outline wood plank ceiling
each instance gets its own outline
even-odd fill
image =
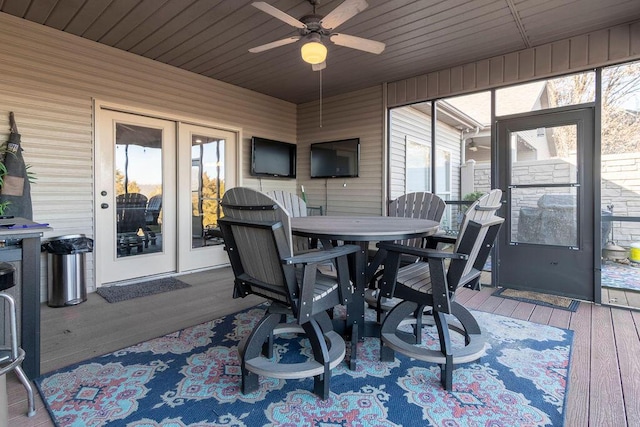
[[[300,59],[300,43],[295,43],[257,54],[248,52],[249,48],[298,34],[295,29],[251,6],[252,0],[0,0],[0,11],[126,51],[212,78],[296,103],[311,101],[318,98],[320,75]],[[635,0],[368,0],[369,7],[339,27],[339,32],[384,42],[387,47],[382,54],[376,55],[326,43],[328,48],[327,68],[322,72],[323,96],[330,96],[530,47],[604,28],[640,19],[640,2]],[[312,6],[306,0],[266,0],[269,4],[297,18],[312,12]],[[316,12],[324,16],[340,4],[343,0],[322,0]]]

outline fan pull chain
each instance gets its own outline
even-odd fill
[[[319,105],[319,127],[322,128],[322,70],[319,71],[320,78],[319,76],[320,87],[319,94],[320,92]]]

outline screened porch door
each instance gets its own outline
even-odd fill
[[[499,266],[497,276],[498,284],[503,287],[547,293],[594,301],[594,258],[593,135],[594,112],[592,108],[579,109],[514,116],[497,121],[498,147],[498,179],[506,205],[503,211],[506,220],[498,240]]]

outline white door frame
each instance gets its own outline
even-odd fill
[[[243,162],[242,137],[242,129],[240,128],[195,117],[149,109],[144,107],[125,105],[118,103],[94,98],[93,103],[94,155],[94,208],[96,213],[101,205],[100,195],[102,190],[99,188],[98,175],[105,172],[96,150],[100,143],[99,127],[102,119],[101,113],[103,109],[149,117],[173,122],[179,125],[186,124],[221,130],[235,134],[237,141],[234,154],[236,161],[233,176],[229,176],[229,180],[235,182],[235,186],[242,186],[242,166]],[[97,287],[101,286],[101,278],[105,267],[101,263],[99,253],[94,253],[94,282]],[[94,214],[94,237],[98,240],[104,232],[100,231],[103,225],[98,220],[98,215]],[[176,265],[173,272],[164,275],[169,275],[187,270],[178,268],[179,254],[176,250]],[[190,146],[190,141],[180,142],[176,133],[177,154],[183,144]],[[211,267],[219,265],[219,261],[212,260]],[[176,191],[181,194],[181,187]],[[190,233],[186,238],[191,239]],[[177,159],[175,166],[177,173]],[[180,217],[176,215],[178,222]],[[209,266],[201,266],[205,268]],[[189,192],[187,187],[186,192]]]
[[[192,208],[191,191],[186,191],[191,189],[192,169],[191,156],[192,136],[196,135],[224,139],[225,143],[224,156],[224,178],[225,188],[231,188],[237,186],[238,165],[233,163],[234,158],[239,150],[240,143],[239,134],[227,130],[185,123],[179,123],[178,139],[180,143],[178,151],[178,185],[181,191],[178,192],[178,234],[189,238],[180,237],[178,244],[178,272],[189,271],[228,264],[228,257],[222,245],[192,248]]]

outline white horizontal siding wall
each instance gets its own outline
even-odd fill
[[[410,140],[431,147],[431,117],[412,107],[406,106],[391,110],[389,129],[390,129],[390,165],[389,169],[390,185],[389,200],[395,199],[406,192],[406,174],[405,170],[406,148],[406,141]],[[453,200],[457,200],[459,196],[460,177],[458,165],[460,164],[460,132],[454,128],[439,121],[436,128],[436,147],[451,153],[452,174],[451,179],[451,192]]]
[[[332,215],[380,215],[382,211],[382,200],[384,176],[383,169],[383,132],[384,114],[383,91],[382,85],[322,100],[322,127],[320,127],[319,101],[298,105],[298,185],[304,185],[309,205],[322,205],[326,213]],[[360,138],[360,157],[359,178],[310,179],[310,144],[316,142],[333,141],[350,138]]]
[[[32,164],[37,180],[32,189],[34,220],[50,223],[54,231],[46,233],[45,238],[80,233],[93,237],[94,193],[92,99],[149,110],[167,117],[186,117],[196,123],[214,123],[243,131],[242,174],[244,184],[258,188],[262,182],[249,176],[250,154],[249,138],[254,135],[296,143],[296,105],[204,77],[4,14],[0,15],[0,119],[7,122],[0,132],[0,138],[6,140],[8,133],[8,113],[14,111],[21,135],[26,162]],[[90,254],[88,261],[87,277],[90,290],[95,288],[93,281],[93,258]],[[42,262],[42,300],[46,299],[46,262]],[[278,189],[284,183],[278,180]],[[293,180],[287,184],[294,188]]]
[[[431,148],[431,118],[423,113],[411,107],[402,107],[391,110],[389,127],[390,133],[389,175],[390,179],[390,187],[389,200],[395,199],[406,192],[406,178],[405,167],[407,144],[408,139],[425,145]]]
[[[497,87],[591,69],[597,67],[636,59],[640,59],[640,22],[632,23],[574,37],[528,49],[470,63],[394,82],[388,84],[387,106],[397,106]]]

